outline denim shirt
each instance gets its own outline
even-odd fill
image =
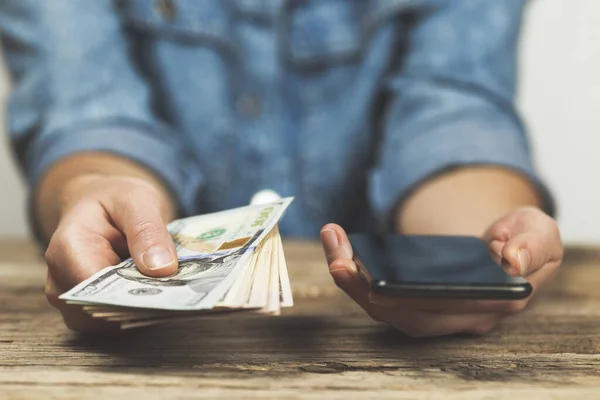
[[[16,155],[32,189],[49,166],[66,156],[82,151],[102,151],[118,154],[139,162],[163,178],[173,192],[184,215],[204,213],[247,204],[254,193],[265,188],[296,199],[281,224],[282,234],[313,237],[326,222],[338,222],[350,230],[388,229],[396,205],[422,181],[449,168],[477,164],[505,166],[521,173],[542,188],[533,168],[524,127],[514,107],[516,50],[524,0],[305,0],[152,0],[1,0],[0,28],[7,64],[14,83],[8,106],[9,130]]]

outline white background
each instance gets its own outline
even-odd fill
[[[532,0],[529,5],[522,38],[520,66],[521,71],[519,103],[530,128],[535,151],[535,157],[542,173],[557,197],[559,208],[559,222],[566,242],[600,242],[600,158],[597,154],[600,149],[600,0]],[[27,234],[24,212],[25,192],[22,182],[14,167],[5,135],[0,132],[0,236],[21,236]],[[0,71],[0,103],[6,97],[8,86],[5,72]],[[1,129],[6,125],[3,110],[0,115]]]

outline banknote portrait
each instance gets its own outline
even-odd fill
[[[196,259],[180,260],[177,273],[168,277],[156,278],[148,277],[139,272],[139,271],[133,262],[128,263],[121,267],[115,270],[116,274],[125,279],[143,284],[161,287],[186,286],[199,293],[205,293],[216,284],[220,282],[231,270],[237,263],[241,255],[239,254],[233,254],[226,257],[211,259]]]

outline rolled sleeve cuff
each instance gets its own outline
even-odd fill
[[[28,180],[31,186],[29,193],[33,194],[38,182],[51,165],[63,158],[81,152],[107,152],[127,158],[147,168],[163,181],[173,194],[178,207],[186,216],[195,212],[197,198],[203,179],[198,166],[185,157],[172,145],[144,130],[135,127],[98,125],[91,127],[80,127],[52,135],[51,139],[38,143],[28,157]],[[30,207],[30,219],[34,233],[40,239],[32,217],[32,199],[29,199]]]
[[[555,216],[555,203],[549,190],[536,173],[532,164],[527,141],[523,133],[509,122],[500,123],[496,120],[470,120],[443,126],[418,135],[410,141],[397,147],[393,152],[387,151],[378,168],[373,171],[370,178],[370,189],[371,201],[380,231],[392,231],[395,211],[398,205],[414,189],[429,178],[449,169],[474,165],[485,165],[506,167],[520,173],[531,181],[542,198],[545,212]]]

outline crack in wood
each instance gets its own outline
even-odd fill
[[[347,372],[349,371],[372,372],[396,371],[401,367],[395,366],[380,366],[358,365],[350,365],[338,362],[326,362],[321,364],[315,364],[300,366],[299,369],[304,372],[317,373],[323,374]]]

